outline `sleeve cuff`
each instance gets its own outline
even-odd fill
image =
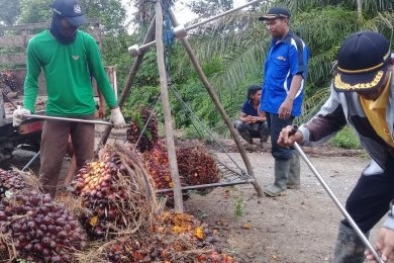
[[[393,230],[394,230],[394,219],[393,217],[389,215],[386,220],[383,224],[383,227]]]

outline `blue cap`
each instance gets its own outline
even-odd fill
[[[54,0],[54,1],[51,6],[54,12],[55,13],[64,18],[73,26],[78,27],[83,25],[87,23],[87,20],[84,13],[78,0]]]

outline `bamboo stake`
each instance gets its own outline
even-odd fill
[[[156,38],[157,60],[158,67],[160,79],[160,85],[162,105],[164,116],[166,135],[166,140],[167,144],[168,152],[169,163],[172,181],[174,185],[173,192],[174,192],[175,212],[183,212],[183,203],[181,187],[179,178],[179,174],[174,140],[174,136],[172,122],[171,110],[169,100],[167,80],[167,74],[165,66],[164,57],[164,46],[162,37],[163,33],[163,14],[162,5],[161,1],[157,1],[155,6],[156,22]]]
[[[258,196],[260,197],[264,195],[260,186],[255,179],[254,173],[246,152],[233,125],[220,102],[220,101],[204,73],[188,41],[185,37],[180,38],[180,39],[186,51],[189,56],[194,67],[200,79],[211,98],[220,114],[222,118],[225,122],[229,130],[232,137],[235,142],[243,160],[245,164],[248,174],[254,179],[252,183],[256,190]],[[170,15],[172,22],[174,26],[179,26],[178,21],[177,21],[173,11],[170,8]]]
[[[141,64],[142,64],[143,60],[143,58],[147,50],[141,50],[140,54],[136,57],[131,68],[129,72],[128,79],[125,85],[119,100],[118,103],[119,107],[121,108],[126,100],[130,92],[132,84]],[[154,39],[155,27],[155,19],[153,18],[150,24],[146,36],[145,34],[144,43],[148,43]],[[99,143],[97,147],[96,152],[98,152],[101,147],[105,145],[108,138],[110,134],[112,128],[111,126],[107,126],[102,135]]]

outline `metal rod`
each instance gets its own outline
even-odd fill
[[[29,161],[22,169],[21,171],[25,171],[35,160],[36,159],[37,159],[40,154],[40,151],[38,151]]]
[[[239,10],[256,3],[263,1],[264,0],[254,0],[256,1],[252,1],[238,7],[224,12],[212,17],[190,26],[186,27],[186,30],[189,30],[197,27],[212,21],[223,16],[233,13]]]
[[[195,24],[191,25],[186,28],[186,31],[189,30],[193,29],[202,25],[210,22],[216,19],[221,17],[235,12],[246,7],[259,2],[264,1],[262,0],[257,0],[250,2],[233,9],[227,11],[212,17]],[[141,50],[145,50],[155,45],[156,41],[155,40],[153,41],[140,46],[139,49]]]
[[[189,186],[181,187],[181,190],[191,190],[203,188],[211,188],[216,187],[229,186],[243,184],[247,184],[252,183],[255,181],[252,179],[248,179],[246,180],[239,180],[230,182],[220,183],[205,184],[201,185]],[[170,189],[161,189],[154,191],[157,193],[161,193],[173,191],[173,188],[168,188]]]
[[[89,120],[73,118],[59,117],[50,116],[34,114],[23,114],[24,117],[36,118],[40,119],[49,120],[55,120],[62,121],[77,122],[82,123],[95,124],[104,125],[113,126],[113,123],[109,122],[94,120]]]
[[[350,215],[342,205],[338,199],[335,195],[331,190],[319,173],[314,166],[310,161],[301,148],[298,144],[299,143],[295,143],[294,146],[295,148],[309,167],[315,175],[316,177],[322,185],[323,187],[334,202],[336,205],[340,210],[362,241],[372,253],[378,263],[385,263],[379,256],[369,241]]]

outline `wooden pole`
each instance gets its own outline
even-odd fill
[[[128,96],[135,77],[137,73],[139,68],[143,61],[143,58],[147,50],[141,50],[140,54],[136,57],[128,75],[128,79],[125,85],[119,100],[118,103],[119,107],[122,107]],[[152,20],[144,39],[144,43],[146,43],[150,42],[154,39],[155,27],[155,19],[152,19]],[[105,145],[108,138],[112,129],[112,126],[107,126],[103,133],[101,137],[101,139],[97,147],[96,152],[103,146]]]
[[[164,46],[162,37],[163,35],[163,14],[162,5],[161,1],[157,1],[155,6],[156,22],[156,38],[157,60],[158,67],[160,79],[160,83],[161,97],[164,116],[168,154],[171,176],[174,186],[173,193],[174,191],[175,212],[183,212],[183,203],[181,187],[179,177],[178,166],[177,162],[175,146],[171,112],[170,104],[169,100],[167,80],[167,74],[164,59]]]
[[[245,164],[248,174],[254,179],[252,183],[256,190],[258,196],[260,197],[264,195],[260,186],[257,182],[255,178],[254,173],[246,152],[236,131],[233,125],[220,102],[220,101],[204,73],[187,39],[184,37],[180,39],[185,48],[186,51],[189,56],[194,67],[200,79],[214,103],[222,118],[225,122],[229,130],[231,135],[235,142],[243,160]],[[172,10],[170,10],[170,15],[172,22],[175,27],[179,25],[174,14]]]

